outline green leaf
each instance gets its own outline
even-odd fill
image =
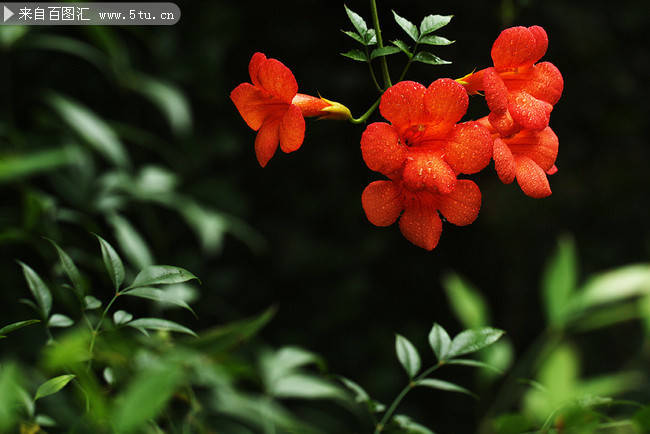
[[[394,11],[393,12],[394,18],[398,25],[410,36],[413,41],[417,42],[419,37],[419,33],[417,27],[412,23],[406,19],[400,16]]]
[[[74,131],[98,152],[115,165],[121,167],[128,167],[131,163],[123,145],[114,131],[102,118],[98,116],[88,108],[77,102],[71,99],[55,93],[51,93],[46,98],[47,102],[59,115],[73,131]]]
[[[85,310],[93,310],[101,307],[102,303],[101,301],[96,298],[92,296],[85,296],[84,298]]]
[[[353,392],[355,401],[357,403],[365,403],[363,402],[370,403],[371,399],[367,392],[357,383],[347,378],[343,377],[337,377],[349,390]]]
[[[244,344],[261,330],[265,326],[271,321],[277,311],[277,307],[271,306],[259,315],[239,321],[227,324],[207,331],[203,331],[198,339],[191,340],[186,344],[206,355],[213,356],[217,356],[238,346]]]
[[[445,364],[450,365],[457,365],[473,367],[480,368],[488,369],[502,375],[504,371],[494,366],[487,363],[476,360],[470,359],[451,359],[453,360],[446,361]]]
[[[428,336],[428,340],[431,347],[439,362],[446,360],[451,344],[451,339],[450,337],[443,327],[436,323],[435,322]]]
[[[170,331],[188,334],[197,337],[196,333],[190,329],[172,321],[156,318],[140,318],[130,322],[126,325],[133,327],[142,331],[151,330]]]
[[[57,426],[57,424],[55,420],[49,416],[42,414],[37,414],[34,419],[36,423],[40,426],[53,427]]]
[[[56,249],[59,256],[60,262],[71,283],[75,293],[80,301],[83,300],[87,287],[86,283],[72,259],[53,239],[46,238]]]
[[[398,359],[400,363],[410,378],[412,378],[419,372],[421,365],[420,357],[416,349],[410,341],[401,335],[396,334],[395,348]]]
[[[192,116],[189,103],[184,94],[173,84],[159,80],[139,73],[139,75],[132,76],[129,86],[132,90],[141,94],[155,105],[166,118],[172,131],[177,135],[185,135],[191,130],[192,124]]]
[[[0,44],[5,50],[9,49],[12,45],[24,37],[29,31],[29,27],[24,25],[9,25],[5,26],[0,26]]]
[[[15,423],[18,417],[23,418],[23,413],[20,409],[21,393],[22,389],[20,385],[22,381],[19,368],[11,362],[7,362],[0,365],[0,404],[0,432],[17,432],[17,427],[15,427]]]
[[[566,316],[569,299],[574,291],[577,283],[577,257],[573,240],[568,237],[559,238],[557,249],[554,255],[547,265],[542,280],[542,289],[543,299],[548,320],[551,324],[558,325],[563,325],[566,320]]]
[[[125,295],[128,295],[157,301],[159,302],[168,303],[185,308],[191,312],[196,316],[193,310],[183,299],[178,297],[177,294],[170,293],[157,288],[147,287],[138,287],[125,292]]]
[[[416,386],[420,386],[432,388],[447,391],[462,393],[466,394],[478,399],[477,395],[467,389],[456,384],[441,380],[429,378],[426,378],[416,382]]]
[[[154,262],[152,254],[146,242],[140,234],[130,223],[130,222],[118,214],[113,214],[108,217],[108,221],[114,229],[114,233],[122,252],[124,252],[127,257],[134,266],[140,269],[144,268],[153,264]]]
[[[363,51],[356,49],[355,49],[345,53],[341,53],[341,55],[352,59],[358,61],[367,62],[368,60],[367,56],[366,55]]]
[[[478,290],[465,280],[456,274],[452,273],[444,277],[443,282],[443,286],[448,297],[453,311],[465,328],[476,328],[485,326],[489,323],[489,319],[487,303]]]
[[[422,37],[421,38],[419,42],[420,44],[424,44],[438,46],[443,46],[453,44],[455,41],[450,40],[443,37],[442,37],[431,35]]]
[[[366,41],[366,43],[359,41],[367,46],[366,36],[368,32],[368,28],[366,22],[362,17],[351,10],[345,5],[344,6],[348,17],[360,36]]]
[[[48,317],[52,306],[52,296],[50,291],[40,277],[32,268],[20,261],[17,261],[19,265],[23,268],[23,273],[29,288],[33,295],[39,309],[38,310],[41,315],[44,319]]]
[[[416,422],[409,417],[405,415],[395,415],[392,420],[400,429],[399,433],[410,434],[434,434],[434,432],[422,425]]]
[[[599,274],[589,279],[576,299],[575,308],[586,308],[619,301],[628,298],[650,294],[650,264],[636,264],[626,266],[610,271]]]
[[[346,31],[342,30],[343,33],[360,43],[364,45],[367,45],[366,42],[363,37],[358,34],[358,33],[351,31]]]
[[[270,386],[268,393],[278,398],[320,399],[346,399],[347,396],[342,389],[327,381],[310,374],[296,372],[277,378]]]
[[[152,265],[142,269],[133,282],[125,291],[138,287],[142,287],[161,284],[173,284],[185,282],[194,279],[198,280],[198,278],[188,271],[179,267],[163,265]]]
[[[397,47],[391,46],[384,46],[386,47],[374,49],[371,53],[370,57],[371,59],[372,60],[378,57],[385,56],[401,52],[401,49]]]
[[[56,393],[68,384],[71,380],[75,378],[75,375],[70,374],[66,374],[51,379],[42,384],[37,390],[34,400],[35,401],[39,399]]]
[[[70,318],[64,315],[60,314],[53,314],[49,319],[47,323],[48,327],[63,328],[69,327],[73,325],[74,321]]]
[[[4,149],[0,159],[0,183],[9,182],[14,182],[19,179],[25,178],[46,172],[51,172],[64,166],[72,164],[75,160],[75,152],[71,146],[51,149],[37,150],[31,150],[23,154],[13,153],[8,153]]]
[[[115,408],[111,419],[114,424],[115,432],[140,432],[139,428],[143,427],[150,419],[154,418],[162,411],[174,392],[183,380],[183,371],[178,364],[168,362],[139,371],[127,386],[125,391],[115,399]]]
[[[413,55],[410,51],[410,46],[407,45],[407,44],[400,40],[393,40],[392,43],[404,53],[409,57],[409,59],[413,57]]]
[[[3,336],[11,332],[26,326],[40,322],[41,320],[36,319],[32,319],[30,320],[20,321],[0,328],[0,336]]]
[[[452,19],[453,15],[448,16],[434,15],[427,15],[422,21],[420,25],[420,34],[423,36],[433,32],[447,25]]]
[[[480,329],[464,331],[455,336],[451,343],[451,344],[447,358],[452,358],[461,355],[475,352],[497,341],[504,333],[504,331],[489,327],[485,327]]]
[[[128,323],[133,319],[133,315],[123,310],[119,310],[113,313],[113,320],[116,326],[118,326],[123,325]]]
[[[118,291],[125,278],[125,271],[123,263],[121,259],[112,246],[99,235],[95,234],[100,243],[102,255],[105,267],[106,268],[110,278],[114,285],[116,291]]]
[[[451,62],[442,59],[438,57],[431,53],[422,51],[417,53],[412,60],[419,62],[434,65],[451,64]]]

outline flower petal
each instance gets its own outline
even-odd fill
[[[500,180],[505,184],[509,184],[513,182],[516,174],[514,158],[510,149],[501,138],[495,138],[493,146],[493,157],[497,174]]]
[[[554,105],[559,101],[563,90],[564,84],[562,75],[557,67],[549,62],[541,62],[526,70],[515,74],[502,74],[501,78],[503,79],[509,91],[514,92],[524,92],[538,99]]]
[[[263,89],[270,93],[271,95],[276,96],[286,103],[290,105],[292,100],[297,93],[298,89],[297,81],[289,68],[276,59],[268,59],[260,57],[265,55],[257,52],[250,61],[249,70],[254,85]]]
[[[448,138],[448,141],[445,147],[446,154],[445,159],[453,168],[456,172],[461,173],[470,174],[477,173],[488,165],[492,157],[492,145],[493,141],[490,132],[484,127],[477,122],[472,121],[456,125]]]
[[[416,198],[408,204],[401,217],[399,223],[400,229],[405,238],[414,244],[429,251],[436,247],[439,241],[442,230],[442,222],[435,208],[429,204]]]
[[[261,166],[264,168],[276,151],[280,139],[279,132],[281,120],[280,118],[276,118],[265,121],[261,128],[259,130],[255,142],[255,150],[258,161]]]
[[[542,170],[546,171],[550,170],[553,166],[557,157],[559,142],[557,137],[550,127],[548,127],[541,131],[523,130],[511,138],[503,139],[513,154],[518,155],[525,155],[536,163]]]
[[[443,78],[435,81],[427,88],[424,94],[424,101],[425,107],[429,114],[429,122],[436,123],[444,123],[455,124],[465,115],[469,102],[467,92],[460,83],[448,78]]]
[[[514,68],[522,66],[529,66],[533,64],[542,57],[546,50],[548,39],[544,40],[543,36],[547,36],[542,28],[537,26],[532,32],[529,28],[519,26],[505,29],[501,33],[493,45],[491,53],[494,65],[497,69],[503,69]]]
[[[305,121],[299,107],[295,105],[290,105],[282,120],[279,130],[279,139],[282,150],[287,153],[299,149],[303,142],[305,133]]]
[[[376,181],[369,184],[362,193],[362,205],[368,219],[373,224],[377,226],[388,226],[394,223],[397,219],[403,208],[403,200],[401,188],[397,183],[390,181]]]
[[[547,127],[550,119],[550,114],[553,108],[549,103],[539,100],[524,92],[511,92],[508,107],[513,119],[524,128],[536,131],[540,131]]]
[[[379,109],[383,117],[393,124],[399,132],[411,126],[425,122],[426,114],[424,106],[424,95],[426,87],[419,83],[411,81],[401,81],[396,84],[385,91],[381,98]]]
[[[481,201],[481,193],[479,187],[472,181],[463,179],[458,181],[454,190],[450,194],[437,196],[437,208],[450,223],[461,226],[471,224],[477,217],[480,209]]]
[[[503,80],[494,68],[488,68],[484,71],[483,78],[483,84],[485,91],[485,95],[486,101],[491,112],[495,113],[497,116],[502,114],[508,109],[508,88]]]
[[[368,125],[361,138],[361,149],[363,158],[367,165],[371,170],[379,172],[388,176],[393,172],[401,168],[406,157],[406,150],[393,126],[386,123],[377,122],[372,124]]]
[[[271,96],[266,92],[248,83],[242,83],[231,92],[230,98],[236,106],[240,114],[250,128],[254,130],[259,130],[266,118],[273,117],[281,117],[288,106],[277,98]]]
[[[441,152],[429,151],[421,151],[417,152],[414,150],[408,154],[403,174],[404,183],[405,187],[414,192],[426,189],[433,193],[447,194],[454,190],[456,183],[456,174],[450,166],[442,157]]]
[[[534,161],[527,157],[522,155],[515,155],[516,179],[523,192],[528,196],[535,198],[543,198],[549,196],[551,192],[550,186],[546,174]]]
[[[535,38],[535,48],[531,51],[529,61],[530,63],[534,63],[541,59],[547,51],[548,45],[548,36],[546,32],[542,27],[538,26],[532,26],[527,28]]]
[[[263,64],[267,61],[267,57],[261,52],[256,52],[252,57],[248,68],[251,79],[253,84],[257,87],[262,87],[258,80],[257,75],[258,75],[258,71]]]

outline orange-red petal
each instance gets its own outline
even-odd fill
[[[424,123],[426,119],[426,111],[424,107],[424,95],[426,87],[419,83],[411,81],[401,81],[396,84],[385,91],[381,98],[379,109],[383,117],[393,124],[399,132],[413,125]]]
[[[494,64],[497,69],[506,69],[532,65],[544,55],[546,51],[548,43],[548,39],[545,31],[540,27],[528,28],[519,26],[510,28],[503,30],[492,46],[491,54]]]
[[[299,107],[295,105],[290,105],[281,122],[279,130],[279,137],[281,148],[284,152],[292,152],[300,148],[303,142],[305,133],[305,121]]]
[[[514,157],[510,149],[501,138],[495,138],[493,146],[493,157],[497,174],[500,180],[505,184],[509,184],[513,182],[516,174],[515,167]]]
[[[542,170],[547,171],[553,167],[558,153],[559,142],[557,137],[550,127],[548,127],[541,131],[537,131],[523,130],[511,138],[503,139],[513,154],[525,155],[536,163]]]
[[[488,165],[492,156],[492,138],[490,132],[484,127],[477,122],[472,121],[456,125],[447,139],[448,141],[445,147],[445,159],[453,168],[456,172],[461,173],[470,174],[477,173]]]
[[[479,187],[472,181],[463,179],[458,181],[455,188],[450,194],[442,196],[438,196],[437,203],[438,209],[449,222],[461,226],[471,224],[477,217],[480,209],[481,201],[481,195]]]
[[[276,151],[280,138],[279,129],[280,131],[281,118],[276,118],[265,121],[259,130],[255,142],[255,150],[258,161],[261,166],[264,168]]]
[[[442,157],[441,152],[431,151],[422,151],[418,152],[409,152],[403,174],[404,186],[411,191],[415,192],[426,189],[433,193],[447,194],[454,190],[456,183],[456,174],[452,168]]]
[[[442,230],[442,222],[435,208],[415,197],[414,200],[407,205],[400,219],[399,224],[400,229],[405,238],[414,244],[429,251],[435,248],[439,241]]]
[[[549,62],[541,62],[523,71],[513,74],[504,73],[501,76],[510,92],[524,92],[538,99],[546,102],[552,105],[556,104],[559,100],[563,91],[564,83],[562,75],[557,67]]]
[[[387,175],[401,168],[406,157],[406,150],[393,126],[385,123],[377,122],[368,126],[362,135],[361,142],[361,149],[363,158],[369,168],[374,171]]]
[[[508,90],[504,81],[503,80],[494,68],[488,68],[484,71],[483,78],[483,83],[485,91],[485,95],[486,101],[491,112],[501,116],[508,108]]]
[[[377,226],[388,226],[394,223],[397,219],[403,208],[403,200],[401,188],[397,183],[390,181],[376,181],[369,184],[362,193],[362,205],[368,219],[373,224]]]
[[[551,192],[550,186],[545,172],[532,160],[526,156],[520,155],[515,155],[516,179],[523,192],[528,196],[535,198],[543,198],[549,196]]]
[[[265,120],[270,117],[281,117],[288,106],[277,98],[270,96],[267,92],[256,87],[248,83],[242,83],[235,88],[230,95],[231,99],[236,106],[240,114],[250,128],[254,130],[259,130]]]
[[[293,74],[287,66],[275,59],[268,59],[261,53],[256,53],[251,60],[249,67],[249,71],[251,75],[251,79],[254,85],[263,89],[270,93],[270,94],[279,98],[285,103],[290,104],[293,98],[297,93],[298,89],[298,84]]]
[[[435,80],[427,89],[424,94],[424,101],[425,107],[429,114],[428,121],[434,123],[442,123],[455,124],[465,115],[469,102],[467,92],[463,86],[454,80],[447,78]]]
[[[547,127],[550,119],[550,114],[554,106],[544,101],[539,100],[524,92],[511,92],[510,95],[508,108],[514,120],[524,128],[536,131],[540,131]]]

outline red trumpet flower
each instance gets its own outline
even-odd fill
[[[428,88],[418,83],[406,81],[398,83],[387,90],[382,97],[379,111],[391,124],[377,122],[368,126],[361,139],[362,156],[369,168],[387,176],[391,181],[374,181],[365,190],[362,196],[362,205],[370,222],[378,226],[388,226],[395,222],[400,215],[400,228],[405,237],[418,246],[431,250],[437,245],[443,226],[437,211],[441,212],[449,222],[459,225],[467,225],[474,221],[480,208],[481,194],[476,184],[468,180],[457,180],[457,174],[471,174],[480,171],[489,163],[492,153],[492,139],[488,130],[477,122],[458,123],[467,110],[468,102],[467,94],[461,85],[450,79],[440,79],[431,84]]]
[[[491,51],[494,66],[469,75],[458,80],[471,95],[483,90],[491,113],[488,119],[493,126],[504,138],[524,129],[535,131],[542,131],[548,126],[550,113],[562,94],[564,82],[560,71],[550,62],[535,63],[545,54],[548,46],[548,36],[541,26],[513,27],[504,30],[495,41]]]
[[[304,117],[317,116],[323,118],[341,120],[351,119],[350,111],[344,105],[324,99],[298,93],[298,84],[291,70],[276,59],[267,59],[263,53],[254,53],[249,65],[249,72],[252,83],[242,83],[233,90],[230,96],[244,120],[253,130],[258,131],[255,143],[256,156],[261,166],[265,166],[274,154],[279,144],[282,150],[287,153],[299,149],[304,140],[305,128]]]

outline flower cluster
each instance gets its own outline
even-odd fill
[[[563,92],[563,79],[558,69],[549,62],[537,63],[548,49],[547,33],[539,26],[510,28],[503,31],[493,45],[491,55],[494,65],[456,80],[445,78],[436,80],[428,87],[412,81],[402,81],[388,88],[381,97],[378,110],[388,122],[376,122],[367,126],[361,138],[362,157],[369,168],[384,175],[388,179],[371,182],[363,191],[361,201],[368,220],[376,226],[388,226],[398,221],[402,234],[415,245],[431,251],[437,246],[442,231],[442,217],[456,225],[468,225],[476,219],[481,205],[481,192],[475,182],[458,176],[474,174],[484,169],[493,159],[498,178],[507,185],[516,179],[525,194],[537,199],[552,194],[546,174],[557,172],[555,164],[558,151],[558,138],[549,126],[550,113]],[[265,167],[279,145],[284,152],[296,151],[304,141],[305,117],[316,116],[330,119],[353,120],[348,109],[339,103],[298,93],[296,78],[284,64],[257,52],[250,61],[249,70],[252,83],[242,83],[232,91],[231,98],[247,124],[258,132],[254,147],[259,163]],[[460,122],[468,109],[469,95],[484,93],[491,114],[476,121]]]
[[[544,29],[538,26],[508,28],[501,33],[492,47],[491,54],[494,66],[469,75],[459,80],[471,95],[483,90],[490,111],[489,115],[480,121],[490,129],[494,139],[494,161],[498,176],[503,183],[511,183],[515,178],[526,195],[536,198],[550,196],[551,191],[546,174],[553,174],[558,170],[554,165],[558,150],[558,139],[548,125],[551,111],[563,92],[563,79],[559,70],[550,62],[537,63],[547,51],[548,38]]]

